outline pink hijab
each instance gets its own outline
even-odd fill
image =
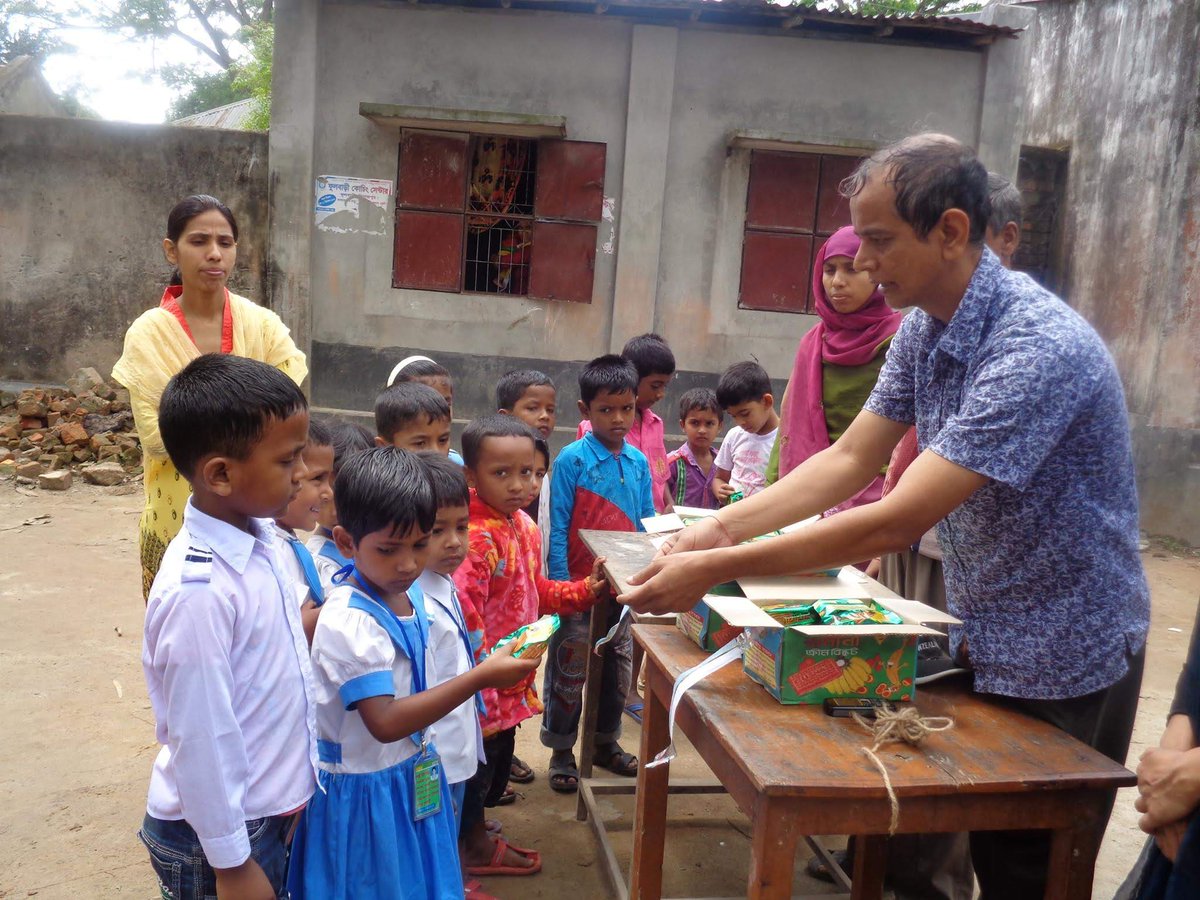
[[[782,411],[779,474],[780,479],[811,456],[830,446],[823,405],[822,362],[845,366],[863,366],[875,357],[881,343],[896,333],[903,317],[886,305],[882,293],[876,290],[866,304],[855,313],[843,314],[836,311],[826,297],[822,277],[824,260],[837,256],[855,257],[861,242],[849,225],[834,233],[822,247],[815,259],[813,269],[813,294],[820,322],[801,338]]]

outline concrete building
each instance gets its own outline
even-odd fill
[[[456,415],[467,418],[491,407],[490,389],[501,372],[530,363],[548,369],[566,385],[561,423],[571,428],[573,380],[578,361],[621,348],[627,337],[653,329],[670,340],[682,371],[663,416],[677,393],[740,359],[756,356],[776,379],[786,378],[799,338],[817,319],[808,313],[810,257],[826,235],[849,220],[836,185],[860,157],[887,141],[921,130],[942,130],[977,146],[991,167],[1014,173],[1021,92],[1017,32],[1033,13],[1001,9],[992,21],[871,19],[783,7],[754,0],[423,0],[419,2],[310,1],[279,4],[270,139],[272,303],[311,352],[315,405],[367,410],[393,364],[410,351],[428,352],[460,376]]]
[[[57,95],[45,80],[36,61],[29,56],[21,56],[4,65],[0,65],[0,115],[49,116],[61,116],[65,113]]]

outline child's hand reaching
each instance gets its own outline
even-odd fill
[[[733,485],[727,482],[723,482],[715,485],[713,489],[715,497],[724,505],[728,500],[737,490]]]
[[[483,687],[496,688],[506,688],[515,685],[538,667],[540,660],[538,656],[531,658],[520,658],[513,654],[524,644],[524,636],[494,651],[475,667],[483,681]]]
[[[608,585],[607,580],[602,571],[603,566],[606,562],[606,557],[600,557],[595,560],[592,571],[587,578],[587,585],[591,598],[597,601],[603,597],[607,591]]]

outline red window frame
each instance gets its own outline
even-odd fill
[[[403,129],[398,149],[392,287],[486,296],[521,296],[536,299],[591,303],[599,227],[602,216],[606,145],[602,143],[548,139],[534,140],[536,161],[532,211],[508,212],[495,218],[529,223],[527,241],[522,238],[527,229],[515,231],[507,244],[488,257],[499,274],[503,259],[521,264],[520,281],[509,281],[511,292],[466,290],[467,265],[480,266],[482,259],[468,260],[471,222],[494,216],[471,207],[470,186],[474,143],[495,136]]]
[[[813,313],[812,278],[814,258],[827,237],[850,221],[848,202],[838,194],[838,185],[859,163],[862,156],[832,153],[766,150],[751,150],[738,305],[740,309],[792,313]]]

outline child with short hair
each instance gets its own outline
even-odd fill
[[[430,358],[422,355],[414,355],[406,358],[396,365],[390,374],[387,385],[415,382],[424,384],[432,388],[442,395],[450,409],[451,422],[453,417],[454,388],[452,375],[447,369]],[[461,465],[463,460],[459,452],[451,447],[448,452],[450,459]]]
[[[557,579],[577,577],[596,563],[578,536],[580,528],[630,532],[642,530],[641,519],[655,514],[651,473],[645,454],[627,443],[626,434],[637,417],[638,370],[621,356],[607,355],[590,361],[579,377],[579,411],[591,421],[592,430],[565,448],[557,458],[552,478],[550,576]],[[553,750],[549,769],[551,789],[565,794],[577,790],[579,775],[573,750],[577,737],[586,661],[590,652],[588,618],[576,615],[567,617],[550,642],[545,678],[546,709],[540,736],[543,744]],[[628,628],[623,626],[605,649],[595,747],[583,749],[593,754],[595,764],[621,775],[636,775],[638,759],[620,748],[621,717],[632,676],[632,644]]]
[[[146,814],[139,836],[148,849],[164,897],[284,895],[287,841],[296,813],[313,793],[316,755],[310,705],[313,677],[298,604],[277,554],[272,517],[282,511],[299,490],[300,453],[308,440],[308,408],[304,395],[288,376],[264,363],[230,354],[206,354],[195,359],[169,380],[157,413],[159,430],[171,462],[192,487],[180,531],[171,542],[150,591],[146,614],[142,658],[160,749],[151,775]]]
[[[314,558],[309,550],[296,534],[296,530],[311,531],[316,525],[320,511],[331,499],[330,480],[334,454],[329,431],[319,419],[313,417],[309,422],[308,442],[301,454],[300,489],[281,515],[275,517],[275,528],[281,563],[290,576],[301,608],[305,633],[310,645],[325,591]]]
[[[339,419],[323,420],[329,434],[333,455],[327,500],[321,504],[315,529],[306,544],[314,559],[323,588],[328,589],[332,584],[333,575],[351,563],[338,550],[333,537],[333,529],[337,524],[336,503],[334,493],[337,475],[341,468],[352,455],[368,450],[375,446],[374,435],[365,426]]]
[[[589,575],[574,581],[554,581],[542,577],[539,530],[521,507],[527,502],[536,461],[536,433],[517,417],[495,414],[476,419],[465,428],[462,444],[470,494],[470,546],[466,562],[453,575],[469,630],[481,637],[475,656],[489,652],[497,641],[544,614],[581,612],[591,607],[604,591],[605,581],[599,570],[604,560],[597,560]],[[484,824],[483,807],[496,805],[508,785],[517,725],[541,711],[532,673],[510,689],[484,691],[486,712],[482,719],[485,761],[469,784],[464,801],[462,855],[470,876],[533,874],[541,869],[540,854],[513,846],[504,837],[490,837]]]
[[[515,416],[537,431],[546,449],[546,472],[550,472],[549,441],[556,425],[557,405],[555,385],[548,375],[536,370],[516,370],[505,374],[496,385],[496,401],[498,412]],[[549,541],[549,514],[550,486],[542,477],[538,481],[541,487],[525,510],[538,525],[542,536],[543,566],[545,570]]]
[[[779,417],[775,410],[769,375],[762,366],[750,360],[731,365],[723,374],[718,384],[716,395],[721,407],[729,413],[735,424],[723,441],[717,454],[712,489],[713,496],[722,504],[739,491],[746,498],[765,488],[765,474],[779,424]]]
[[[639,378],[636,393],[637,415],[625,435],[625,441],[646,455],[652,478],[654,506],[658,513],[671,512],[672,504],[666,489],[667,469],[664,422],[651,408],[663,398],[676,369],[676,360],[665,339],[652,332],[629,339],[620,354],[635,366]],[[583,420],[577,431],[577,440],[591,429],[590,421]]]
[[[721,429],[723,414],[715,392],[708,388],[692,388],[681,397],[679,407],[679,420],[686,436],[686,443],[668,455],[667,490],[674,506],[717,509],[720,505],[713,493],[712,486],[715,474],[715,455],[712,446]]]
[[[536,668],[537,660],[515,658],[512,645],[493,653],[468,672],[435,684],[427,664],[430,626],[422,593],[416,582],[430,558],[429,537],[437,515],[436,495],[425,466],[412,454],[394,447],[379,447],[351,458],[339,472],[336,540],[343,555],[354,560],[350,573],[330,590],[313,641],[312,664],[318,686],[315,699],[321,785],[306,809],[293,842],[288,884],[292,899],[339,897],[388,900],[399,896],[461,900],[463,887],[450,794],[431,732],[433,725],[484,688],[495,690],[525,679]]]
[[[427,385],[416,382],[405,382],[388,387],[377,396],[374,409],[377,435],[375,441],[379,446],[390,445],[413,452],[435,450],[443,455],[449,455],[451,434],[451,408],[442,395]]]

